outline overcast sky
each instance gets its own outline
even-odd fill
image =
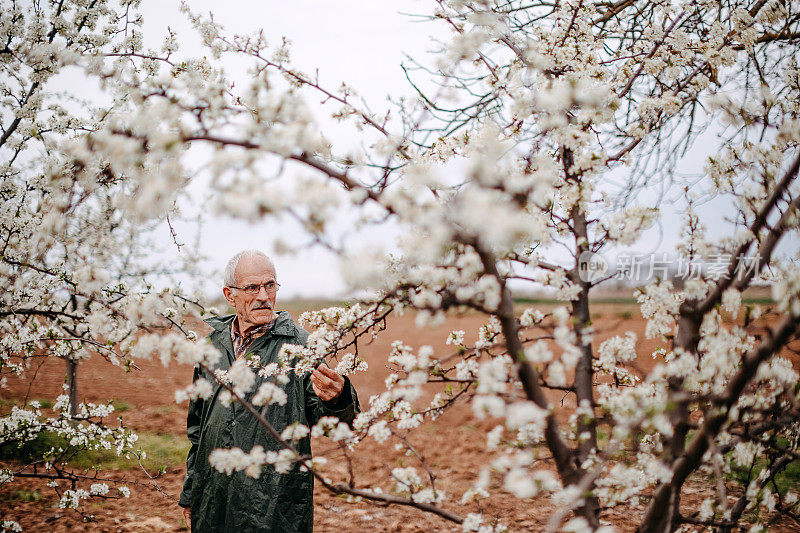
[[[353,0],[294,0],[290,2],[269,0],[230,0],[226,1],[192,0],[188,3],[195,12],[213,12],[215,20],[224,26],[226,33],[252,33],[263,27],[269,45],[279,44],[283,35],[291,39],[293,64],[305,72],[319,71],[319,79],[325,87],[335,88],[343,81],[356,88],[375,112],[387,109],[386,95],[412,94],[400,66],[405,54],[423,59],[435,45],[433,39],[447,39],[447,31],[444,25],[421,21],[407,14],[428,13],[434,4],[432,0],[359,1]],[[300,230],[290,222],[266,222],[251,224],[222,217],[208,216],[202,232],[201,252],[212,258],[208,266],[209,272],[221,272],[228,258],[241,249],[255,247],[271,254],[273,237],[278,236],[289,240],[302,237]],[[337,259],[321,249],[292,256],[274,256],[281,284],[281,298],[302,297],[331,297],[340,295],[344,289]],[[192,56],[203,53],[195,33],[179,10],[179,0],[142,0],[145,45],[157,48],[168,27],[177,32],[182,49],[181,54]],[[664,206],[661,223],[638,243],[636,249],[642,252],[673,251],[681,227],[676,207]],[[686,158],[681,166],[691,172],[701,172],[706,155],[701,138],[697,153]],[[705,210],[712,235],[715,228],[721,228],[726,209],[720,205]],[[325,132],[336,127],[323,111],[317,98],[309,98],[308,102]],[[165,224],[156,237],[169,254],[176,254]],[[359,140],[344,133],[332,140],[338,146]],[[222,281],[208,276],[215,293]],[[195,192],[200,196],[204,192],[200,184]],[[385,240],[392,240],[392,233],[386,233]]]
[[[432,34],[446,35],[442,26],[424,23],[403,13],[423,13],[434,3],[427,0],[398,0],[390,2],[343,0],[310,0],[276,1],[230,0],[226,2],[190,0],[192,11],[203,13],[213,12],[215,20],[224,26],[226,33],[252,33],[263,27],[269,45],[279,44],[283,35],[291,39],[293,64],[305,72],[319,71],[320,80],[327,87],[336,88],[342,81],[358,89],[374,111],[388,109],[387,95],[411,94],[400,66],[405,54],[420,57],[433,48]],[[214,217],[207,220],[202,232],[201,252],[213,258],[208,269],[221,272],[228,258],[241,249],[255,247],[271,253],[273,235],[300,237],[300,231],[291,222],[250,224],[225,218]],[[281,297],[326,297],[338,295],[343,289],[337,259],[327,252],[316,249],[293,257],[275,256],[281,288]],[[179,8],[178,0],[143,0],[142,5],[145,45],[157,48],[168,27],[177,32],[183,55],[199,54],[199,40]],[[169,255],[174,253],[168,229],[165,225],[157,238]],[[317,99],[308,99],[309,103],[325,131],[333,124],[320,109],[314,109]],[[357,139],[335,138],[336,143],[357,142]]]

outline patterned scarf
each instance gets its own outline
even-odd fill
[[[258,338],[271,329],[275,322],[275,318],[271,322],[256,326],[248,330],[246,334],[242,335],[239,330],[238,316],[233,322],[231,328],[231,334],[235,357],[237,359],[244,355],[254,340]]]

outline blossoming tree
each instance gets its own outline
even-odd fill
[[[797,62],[800,4],[780,1],[680,2],[667,1],[567,2],[439,0],[429,18],[453,30],[432,64],[421,59],[407,70],[418,98],[399,100],[395,114],[377,115],[346,85],[334,89],[291,65],[288,42],[272,47],[264,35],[228,35],[213,19],[185,10],[207,47],[199,58],[181,57],[171,36],[160,51],[145,50],[134,29],[115,47],[124,23],[134,21],[132,1],[116,16],[100,2],[82,4],[67,18],[57,2],[29,46],[12,54],[51,69],[61,62],[77,65],[105,83],[115,100],[83,122],[38,96],[38,77],[8,105],[19,112],[2,128],[11,150],[38,142],[49,148],[24,169],[11,156],[3,181],[28,225],[3,217],[15,230],[25,265],[4,262],[4,274],[21,294],[3,302],[5,364],[22,353],[60,355],[66,343],[96,340],[117,359],[159,354],[210,367],[214,352],[173,332],[126,343],[133,331],[174,320],[164,301],[181,295],[135,296],[115,260],[141,222],[163,217],[197,172],[208,172],[219,209],[251,219],[287,215],[300,221],[310,241],[342,256],[351,286],[375,294],[354,305],[307,313],[301,318],[311,334],[306,347],[286,347],[282,364],[258,370],[239,360],[215,385],[201,380],[179,394],[187,398],[209,397],[221,386],[220,401],[240,401],[266,426],[258,408],[281,401],[282,372],[304,372],[326,358],[343,374],[364,369],[357,350],[395,313],[415,310],[420,326],[441,321],[450,310],[471,309],[487,316],[476,343],[466,344],[464,332],[452,331],[447,354],[397,341],[387,360],[395,370],[351,428],[332,419],[276,434],[284,450],[217,450],[209,460],[221,471],[287,470],[298,461],[332,492],[418,508],[473,531],[501,530],[506,526],[457,508],[495,495],[497,484],[523,502],[549,494],[559,507],[547,529],[604,530],[603,511],[639,495],[647,500],[639,531],[672,531],[689,524],[735,530],[747,509],[766,508],[757,516],[765,525],[776,515],[797,516],[798,495],[775,491],[774,478],[798,457],[798,375],[789,361],[800,323],[800,273],[792,249],[780,255],[781,244],[797,238],[800,78]],[[634,333],[596,341],[589,296],[611,276],[586,270],[591,258],[634,244],[661,216],[659,200],[675,189],[686,198],[678,253],[701,266],[716,257],[718,275],[703,267],[679,288],[665,278],[652,280],[637,293],[649,337],[660,340],[659,351],[642,354]],[[459,403],[470,404],[475,417],[497,420],[485,443],[492,460],[461,494],[447,495],[436,487],[434,467],[409,443],[408,434]],[[321,460],[298,456],[291,442],[308,434],[329,436],[354,457],[367,441],[392,442],[419,465],[393,469],[390,478],[336,481],[323,474]],[[80,257],[79,233],[88,226],[109,252],[105,279],[64,260],[51,272],[55,254],[29,234],[59,243],[71,261]],[[321,96],[334,117],[359,130],[368,148],[340,151],[315,122],[307,106]],[[550,289],[564,304],[552,310],[514,310],[514,294],[531,288]],[[391,251],[361,248],[359,238],[387,222],[402,231]],[[713,197],[730,211],[721,237],[709,236],[702,201]],[[74,305],[34,296],[40,307],[21,306],[29,280],[73,296]],[[716,487],[697,505],[680,505],[686,481],[699,472]],[[742,302],[742,291],[764,280],[774,287],[775,304],[764,310]],[[726,476],[732,468],[759,464],[761,471],[731,500]],[[70,40],[73,33],[94,28],[99,15],[117,21],[115,28],[85,40]],[[221,67],[232,56],[251,65],[247,77],[232,79]],[[705,164],[686,175],[684,154],[700,151]],[[128,326],[122,339],[101,328],[109,317]],[[78,44],[70,53],[47,42],[49,33]],[[548,395],[554,389],[575,399],[567,412]],[[639,372],[634,361],[643,354],[657,361],[650,373]],[[345,212],[354,231],[343,234],[334,220]],[[253,392],[254,371],[275,379]],[[542,449],[552,461],[544,469],[534,459]],[[279,178],[267,183],[264,176],[278,162]],[[76,322],[69,336],[58,330],[67,319]],[[16,410],[7,427],[24,419]],[[49,147],[50,129],[60,141]]]
[[[145,253],[149,227],[156,219],[135,205],[136,183],[130,171],[151,172],[132,159],[123,174],[112,146],[103,147],[115,163],[84,157],[92,132],[102,128],[111,110],[124,103],[127,94],[116,89],[116,75],[140,68],[126,63],[139,38],[135,2],[50,2],[25,4],[6,0],[0,4],[0,70],[0,199],[0,281],[0,388],[6,388],[9,377],[33,380],[44,362],[55,357],[64,360],[67,368],[65,390],[47,409],[37,401],[24,401],[0,419],[0,446],[5,454],[38,439],[49,444],[22,463],[0,470],[0,483],[11,483],[16,478],[42,478],[60,497],[61,507],[78,508],[82,499],[128,497],[128,486],[101,472],[70,468],[67,461],[83,450],[111,449],[124,456],[137,457],[136,436],[113,420],[111,404],[80,403],[76,380],[80,362],[89,356],[102,358],[124,370],[134,369],[137,354],[149,354],[153,338],[162,343],[170,337],[191,353],[204,349],[184,336],[163,337],[164,328],[191,299],[179,291],[155,291],[147,280],[178,270],[191,277],[194,263],[190,256],[182,265],[161,265]],[[62,76],[73,74],[97,80],[105,102],[91,102],[75,91],[66,91]],[[2,530],[19,528],[15,522],[2,520]]]

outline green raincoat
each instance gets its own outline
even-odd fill
[[[237,471],[229,476],[216,471],[208,462],[209,453],[216,448],[239,448],[248,453],[254,445],[261,445],[265,451],[282,449],[280,445],[240,404],[233,402],[227,407],[216,401],[222,386],[217,385],[212,396],[206,400],[197,400],[190,403],[187,420],[187,432],[191,445],[187,460],[187,474],[179,502],[182,507],[191,507],[191,528],[194,533],[219,532],[311,532],[313,527],[313,476],[308,472],[302,472],[296,467],[288,473],[281,474],[268,465],[257,480]],[[283,388],[288,398],[286,405],[271,404],[261,408],[261,413],[279,433],[296,421],[310,427],[323,416],[334,416],[350,424],[360,409],[356,393],[348,379],[340,396],[331,402],[322,402],[313,391],[309,375],[300,377],[290,372],[290,380]],[[304,345],[309,334],[295,324],[288,312],[281,311],[272,329],[252,342],[246,353],[259,355],[261,366],[278,361],[278,353],[283,343]],[[208,337],[223,354],[215,368],[225,370],[234,362],[234,355],[230,330],[234,315],[206,320],[215,329]],[[299,454],[311,454],[310,439],[306,437],[295,444]],[[194,378],[204,377],[214,383],[212,378],[195,368]],[[253,390],[257,390],[264,378],[259,377]]]

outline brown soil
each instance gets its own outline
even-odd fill
[[[152,531],[186,531],[177,501],[185,470],[177,465],[156,479],[164,493],[157,491],[142,470],[102,473],[111,477],[125,477],[131,484],[131,499],[104,500],[88,504],[86,512],[93,515],[93,522],[85,522],[77,512],[58,509],[55,494],[38,480],[20,479],[0,487],[0,519],[17,520],[26,531],[66,532],[71,531],[129,532]],[[437,488],[449,495],[442,506],[460,515],[479,511],[517,531],[542,531],[554,510],[547,496],[521,501],[504,492],[496,481],[492,492],[498,496],[481,505],[459,505],[460,495],[473,484],[479,467],[491,460],[485,449],[485,430],[495,426],[497,421],[477,421],[468,408],[460,404],[432,423],[427,421],[408,438],[435,472]],[[127,374],[96,356],[80,365],[79,389],[82,400],[94,402],[116,400],[132,406],[121,415],[126,426],[138,431],[164,433],[184,440],[186,404],[175,405],[174,390],[189,383],[192,369],[184,366],[163,367],[158,361],[140,361],[140,370]],[[384,507],[362,502],[352,503],[317,487],[315,494],[315,531],[385,531],[402,532],[461,531],[452,523],[415,509],[395,506]],[[430,344],[441,354],[452,351],[444,342],[451,329],[464,329],[470,342],[483,321],[479,315],[455,316],[439,327],[417,329],[412,315],[394,318],[387,329],[375,342],[358,350],[370,365],[369,371],[352,377],[363,406],[371,396],[384,389],[383,380],[388,374],[385,359],[393,339],[403,339],[413,347]],[[370,438],[365,440],[352,464],[358,486],[381,486],[386,492],[393,488],[388,471],[399,464],[416,467],[421,474],[425,472],[413,457],[404,457],[390,444],[378,445]],[[643,320],[629,317],[626,311],[636,308],[608,305],[595,309],[594,322],[598,341],[627,330],[637,332],[639,353],[638,368],[644,374],[655,364],[651,354],[658,342],[645,339]],[[38,372],[34,387],[29,391],[27,382],[9,380],[9,388],[3,391],[4,398],[55,398],[65,378],[61,361],[47,361]],[[647,502],[631,502],[604,512],[603,519],[622,531],[633,531]],[[321,438],[313,443],[315,452],[330,458],[326,473],[332,480],[348,479],[347,461],[333,442]],[[683,502],[693,508],[716,489],[698,478],[688,485]],[[44,498],[33,503],[14,496],[21,490],[38,489]],[[550,395],[551,402],[565,405],[564,417],[568,416],[574,401],[560,393]],[[771,530],[781,532],[800,531],[800,524],[784,521]],[[539,456],[541,465],[548,468],[552,463],[542,448]]]

